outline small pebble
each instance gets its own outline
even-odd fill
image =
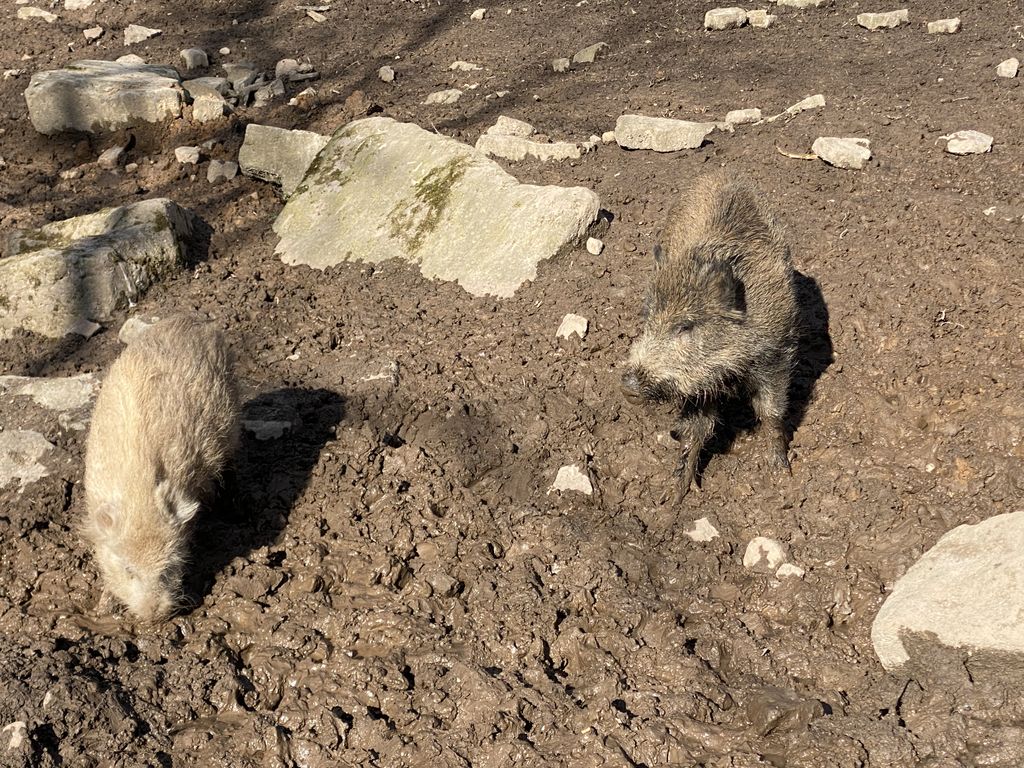
[[[588,475],[583,472],[575,465],[566,465],[559,469],[554,482],[548,492],[557,491],[574,491],[583,493],[590,496],[593,492],[593,487]]]
[[[728,112],[725,117],[725,122],[732,125],[739,125],[753,123],[761,120],[762,114],[760,109],[756,108],[733,110]]]
[[[593,63],[597,59],[603,57],[611,47],[605,42],[598,42],[579,51],[572,57],[572,63]]]
[[[777,16],[768,13],[768,10],[752,10],[747,13],[747,22],[751,27],[758,28],[770,28],[777,20]]]
[[[288,104],[304,111],[309,111],[316,107],[319,103],[318,94],[314,88],[310,87],[305,89],[289,100]]]
[[[219,49],[219,54],[225,56],[230,54],[231,53],[231,49],[227,47],[221,47],[223,48]]]
[[[423,104],[427,105],[436,104],[452,104],[458,101],[462,95],[462,91],[458,89],[447,89],[449,90],[440,91],[429,94],[426,98]]]
[[[928,34],[953,34],[959,31],[961,23],[959,18],[950,18],[930,22],[926,25]]]
[[[179,146],[174,151],[175,157],[178,162],[182,164],[199,164],[201,157],[201,151],[199,147],[191,146]]]
[[[589,326],[589,322],[586,317],[570,313],[565,315],[556,333],[556,338],[564,338],[568,339],[572,334],[576,334],[581,340],[586,337]]]
[[[395,71],[392,67],[385,65],[378,70],[378,78],[382,81],[388,83],[394,82],[396,75]]]
[[[126,155],[126,149],[122,146],[114,146],[104,151],[98,158],[97,163],[101,168],[110,169],[114,169],[120,166],[124,160]]]
[[[557,58],[552,61],[552,68],[555,73],[563,73],[570,70],[571,66],[571,61],[567,58]]]
[[[684,531],[684,535],[696,542],[705,543],[710,541],[719,536],[719,532],[708,519],[705,517],[694,521],[693,526],[690,530]]]
[[[89,41],[94,41],[103,36],[105,29],[99,25],[83,30],[83,36]]]
[[[601,141],[606,144],[615,143],[616,139],[614,131],[605,131],[601,136]]]
[[[604,248],[604,244],[599,238],[589,237],[586,243],[586,250],[592,255],[596,256],[601,254]]]
[[[1005,78],[1015,78],[1018,74],[1020,62],[1017,58],[1010,58],[1000,63],[996,69],[997,76]]]
[[[124,31],[124,44],[127,46],[139,43],[161,34],[162,30],[138,25],[134,24],[130,24]]]
[[[237,175],[238,169],[238,164],[233,161],[211,160],[208,167],[207,178],[210,183],[218,183],[231,180]]]
[[[64,6],[66,10],[83,10],[88,8],[97,0],[64,0]]]
[[[287,79],[293,75],[299,74],[300,70],[300,63],[297,59],[286,58],[277,62],[275,66],[275,77],[280,78]]]
[[[139,164],[135,162],[131,162],[133,163],[128,163],[125,167],[125,171],[130,174],[134,173],[139,169]]]
[[[146,63],[144,59],[136,54],[126,54],[115,59],[116,62],[121,64],[138,65],[143,65]]]
[[[755,537],[748,544],[743,557],[743,566],[750,569],[776,571],[786,560],[786,549],[784,544],[778,540],[765,537]]]
[[[189,48],[181,51],[180,56],[184,63],[186,70],[192,70],[209,67],[209,63],[208,56],[204,50],[196,48]]]
[[[487,13],[487,8],[480,8],[472,11],[470,18],[473,20],[483,20]]]
[[[57,15],[36,7],[28,6],[23,6],[17,10],[17,19],[24,20],[38,18],[49,24],[53,23],[58,19]]]
[[[844,137],[819,137],[812,143],[812,152],[825,162],[835,167],[846,169],[862,169],[865,163],[871,158],[870,143],[869,139]]]
[[[805,570],[797,565],[789,563],[783,563],[776,572],[776,577],[781,579],[788,577],[803,578],[805,575]]]

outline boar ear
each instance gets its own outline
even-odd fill
[[[93,518],[97,527],[104,532],[109,532],[114,528],[116,511],[112,504],[104,503],[99,506],[95,511]]]
[[[172,518],[175,523],[182,524],[186,523],[193,519],[198,511],[200,504],[198,500],[189,497],[172,487],[170,481],[164,480],[158,483],[155,491],[158,503]]]
[[[663,262],[664,258],[664,251],[660,243],[654,245],[653,252],[655,263],[660,266]]]

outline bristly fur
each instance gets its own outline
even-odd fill
[[[96,402],[87,443],[85,480],[87,513],[80,530],[92,544],[106,590],[123,603],[138,619],[157,621],[170,615],[180,603],[182,575],[188,553],[189,533],[200,502],[211,491],[238,442],[238,401],[230,355],[222,334],[196,316],[181,315],[160,322],[133,340],[111,367]]]
[[[787,467],[784,420],[797,338],[798,313],[790,254],[777,220],[748,182],[722,172],[703,176],[680,198],[667,225],[665,252],[657,251],[658,261],[645,306],[645,320],[642,335],[633,345],[623,378],[623,388],[634,398],[678,401],[689,440],[684,475],[684,493],[693,479],[698,455],[717,420],[717,402],[725,392],[740,387],[750,392],[760,422],[776,433],[774,462]]]

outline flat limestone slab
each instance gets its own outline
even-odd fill
[[[717,127],[714,123],[703,123],[674,119],[631,114],[620,115],[617,120],[614,132],[616,141],[620,147],[628,149],[648,149],[660,152],[670,152],[701,147],[706,137]]]
[[[33,75],[24,94],[33,128],[46,135],[74,130],[92,133],[115,130],[145,122],[153,123],[179,117],[184,103],[183,93],[176,70],[168,67],[94,60],[73,62],[63,69],[38,72]]]
[[[312,132],[300,130],[290,130],[258,124],[247,125],[243,146],[239,149],[238,163],[243,174],[281,185],[284,197],[291,195],[304,177],[306,172],[316,156],[328,142],[328,137]]]
[[[511,296],[523,282],[536,278],[537,264],[584,238],[600,207],[597,195],[588,189],[521,184],[498,165],[464,143],[389,118],[372,117],[350,123],[334,134],[274,223],[274,230],[281,238],[276,251],[286,264],[302,264],[321,269],[349,260],[378,262],[396,257],[418,265],[425,277],[457,282],[472,295]]]
[[[1017,653],[1024,668],[1024,511],[994,516],[976,525],[962,525],[947,533],[899,579],[877,615],[872,626],[871,636],[875,651],[886,669],[896,669],[914,660],[912,637],[928,636],[933,644],[974,652]]]
[[[193,235],[196,221],[193,215],[166,198],[156,198],[48,224],[38,229],[12,232],[3,239],[0,262],[0,338],[9,338],[18,327],[53,338],[80,331],[94,322],[108,321],[113,311],[139,298],[155,281],[184,264],[188,242]]]

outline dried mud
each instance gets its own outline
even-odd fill
[[[0,81],[0,230],[37,224],[144,197],[166,194],[206,219],[213,232],[193,268],[151,291],[137,311],[202,310],[226,327],[240,361],[248,418],[291,422],[279,440],[258,441],[248,432],[232,472],[198,527],[188,587],[193,607],[154,629],[99,612],[97,574],[74,527],[82,511],[82,434],[49,422],[46,435],[67,457],[56,473],[24,490],[0,491],[0,725],[24,720],[28,739],[14,750],[0,737],[2,765],[527,766],[1019,767],[1024,761],[1019,688],[950,674],[915,681],[883,671],[868,640],[871,622],[891,583],[949,528],[1016,509],[1022,490],[1021,226],[982,215],[992,205],[1021,206],[1020,82],[995,78],[994,65],[1021,49],[1012,2],[963,5],[959,35],[926,36],[922,22],[951,14],[934,1],[911,6],[912,25],[877,34],[855,27],[852,3],[803,12],[780,8],[776,27],[704,33],[703,6],[671,2],[500,3],[471,23],[472,6],[457,2],[337,4],[320,26],[289,5],[253,0],[230,9],[205,3],[107,0],[48,25],[4,17],[3,68],[47,69],[81,57],[121,56],[120,28],[132,22],[164,28],[163,35],[131,50],[152,62],[176,64],[181,47],[224,47],[268,70],[282,57],[308,58],[321,73],[319,109],[249,109],[206,129],[180,123],[134,133],[135,175],[83,166],[84,178],[64,181],[58,173],[94,160],[108,139],[35,136],[21,95],[29,74]],[[272,222],[281,205],[269,186],[244,178],[213,187],[174,162],[173,147],[216,137],[215,157],[234,158],[246,121],[329,132],[372,102],[388,114],[470,142],[501,113],[528,120],[553,138],[579,140],[611,128],[621,111],[702,119],[752,105],[772,114],[814,92],[826,95],[826,109],[716,137],[702,149],[663,156],[605,146],[575,162],[510,166],[520,180],[591,186],[613,217],[600,257],[581,249],[549,262],[511,300],[473,299],[456,286],[427,281],[403,263],[286,269],[273,255]],[[635,333],[654,242],[677,189],[706,167],[739,168],[769,194],[787,222],[800,279],[806,325],[795,394],[792,478],[767,475],[749,415],[737,409],[704,466],[703,488],[674,505],[660,502],[678,454],[670,412],[638,409],[619,398],[617,370]],[[116,324],[92,339],[55,342],[24,336],[0,344],[0,371],[49,375],[104,371],[117,353]],[[861,173],[782,157],[774,146],[803,153],[817,135],[868,136],[876,156]],[[782,539],[806,577],[781,579],[742,568],[744,544],[758,534]],[[991,155],[958,158],[943,154],[939,136],[966,127],[996,136]],[[558,467],[573,462],[592,477],[594,495],[547,493]],[[567,74],[552,74],[549,62],[601,39],[609,55]],[[479,81],[456,106],[420,107],[428,91]],[[553,334],[567,311],[591,319],[585,340],[558,341]],[[684,534],[702,516],[722,535],[700,544]],[[86,47],[80,30],[97,20],[109,30],[97,46]],[[481,73],[449,73],[456,58],[482,64]],[[393,86],[375,79],[385,62],[399,72]]]

